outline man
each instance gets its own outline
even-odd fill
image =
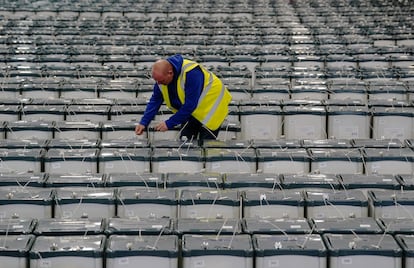
[[[230,93],[219,78],[194,61],[185,59],[178,54],[166,59],[157,60],[152,67],[152,77],[155,81],[152,95],[140,123],[136,126],[135,131],[136,135],[141,135],[156,115],[160,107],[164,102],[174,113],[170,118],[163,122],[159,122],[155,127],[155,131],[166,131],[179,125],[183,126],[180,133],[180,138],[190,140],[197,139],[201,140],[208,139],[216,139],[219,131],[220,126],[228,114],[228,106],[232,98]]]

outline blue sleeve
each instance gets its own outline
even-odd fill
[[[167,120],[166,119],[166,124],[169,129],[171,129],[175,126],[187,122],[190,117],[192,113],[196,108],[198,104],[198,101],[202,91],[204,83],[204,75],[200,68],[197,67],[187,73],[185,87],[184,92],[185,90],[185,99],[184,103],[178,110],[178,111]]]
[[[161,91],[158,86],[159,85],[155,84],[153,90],[153,92],[148,104],[147,103],[146,109],[143,116],[140,121],[140,124],[145,126],[147,127],[154,118],[158,112],[159,109],[163,102],[163,97]]]

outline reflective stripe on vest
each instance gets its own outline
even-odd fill
[[[217,108],[220,104],[223,99],[225,91],[225,86],[223,85],[221,89],[219,97],[217,98],[215,103],[214,104],[214,105],[210,111],[206,116],[202,123],[206,125],[214,114]]]

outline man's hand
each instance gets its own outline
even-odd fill
[[[155,126],[155,130],[158,131],[159,131],[163,132],[168,130],[168,128],[165,122],[166,121],[164,121],[159,123]]]
[[[138,124],[135,128],[135,133],[136,135],[140,135],[144,132],[145,128],[146,127],[140,124]]]

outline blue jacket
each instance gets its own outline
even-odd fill
[[[167,127],[171,130],[174,126],[186,123],[197,106],[199,98],[201,94],[204,82],[204,77],[203,73],[199,67],[196,68],[187,73],[187,76],[185,86],[185,102],[181,105],[177,92],[177,80],[179,73],[180,75],[183,61],[183,57],[178,54],[166,59],[173,65],[174,77],[172,81],[168,86],[170,100],[173,107],[178,110],[178,111],[169,118],[166,122]],[[154,83],[153,92],[140,123],[142,125],[147,127],[154,118],[164,101],[161,91],[157,83]]]

